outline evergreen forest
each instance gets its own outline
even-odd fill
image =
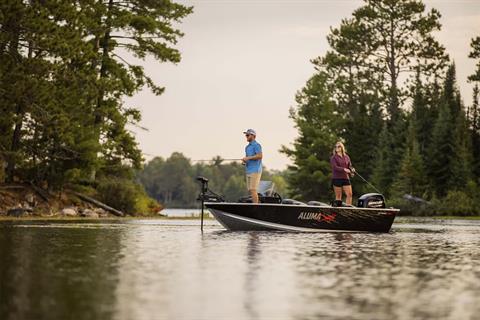
[[[292,195],[304,199],[319,199],[332,197],[330,182],[331,172],[329,159],[336,141],[343,141],[358,173],[389,198],[388,204],[400,207],[404,214],[452,214],[471,215],[480,214],[480,124],[479,101],[480,66],[480,36],[471,40],[471,51],[464,54],[477,62],[468,79],[473,86],[471,105],[465,105],[459,90],[455,64],[450,58],[444,47],[434,36],[441,28],[441,13],[434,9],[427,10],[423,1],[403,0],[365,0],[364,5],[355,10],[350,17],[343,19],[339,26],[333,27],[327,37],[329,49],[325,54],[312,60],[315,72],[296,96],[296,107],[291,109],[291,114],[300,135],[291,146],[284,146],[281,150],[293,160],[287,178]],[[357,175],[352,182],[355,195],[376,191]]]
[[[156,157],[146,163],[132,129],[141,122],[140,107],[125,104],[124,100],[147,88],[156,95],[161,95],[165,88],[153,80],[142,64],[147,57],[159,63],[181,63],[181,54],[176,45],[183,34],[180,28],[183,20],[193,12],[193,7],[169,0],[73,0],[5,0],[0,2],[0,184],[28,183],[50,192],[71,188],[87,193],[131,213],[157,206],[156,201],[168,206],[194,207],[198,188],[195,177],[202,174],[211,180],[211,187],[234,201],[245,194],[244,169],[240,163],[227,163],[218,156],[210,162],[198,163],[177,152],[166,158]],[[435,214],[480,215],[480,189],[480,35],[471,39],[470,50],[464,54],[476,63],[467,80],[472,91],[467,104],[460,93],[455,62],[435,36],[441,29],[441,13],[433,8],[429,10],[421,0],[364,0],[363,4],[336,26],[332,26],[327,37],[329,48],[326,53],[311,60],[314,72],[295,96],[296,105],[289,111],[299,135],[291,145],[287,140],[280,151],[291,159],[291,165],[282,172],[264,170],[263,179],[275,181],[279,193],[297,200],[332,200],[330,157],[335,143],[343,141],[358,173],[352,181],[355,196],[374,191],[372,184],[385,195],[390,206],[400,207],[405,214]]]

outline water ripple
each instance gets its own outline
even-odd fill
[[[355,233],[311,234],[279,232],[228,232],[215,222],[207,219],[204,234],[199,232],[198,221],[140,220],[125,221],[47,222],[0,222],[0,319],[56,318],[93,319],[315,319],[475,319],[480,312],[480,223],[466,221],[406,220],[395,224],[390,234]]]

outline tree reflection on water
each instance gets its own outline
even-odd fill
[[[473,319],[480,311],[480,243],[478,222],[427,222],[395,225],[390,234],[356,233],[324,233],[312,234],[277,232],[228,232],[209,220],[203,234],[193,221],[166,221],[130,220],[126,222],[58,222],[52,223],[0,222],[0,319],[211,319],[311,318],[406,319],[416,318],[429,319]]]

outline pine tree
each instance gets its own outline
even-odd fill
[[[476,180],[478,184],[480,177],[480,117],[479,94],[479,89],[478,84],[475,84],[473,91],[473,103],[470,112],[470,124],[472,148],[472,169]]]
[[[403,120],[397,120],[394,125],[389,125],[389,122],[384,124],[379,140],[376,156],[375,167],[373,172],[372,179],[379,189],[383,191],[388,196],[390,193],[392,185],[393,184],[403,156],[405,148],[405,126],[406,122]]]
[[[444,102],[440,104],[438,117],[436,120],[432,134],[432,138],[429,153],[427,171],[430,178],[430,188],[437,196],[441,197],[445,196],[449,188],[448,184],[451,180],[452,173],[452,157],[454,150],[452,133],[454,129],[451,111],[447,103]]]
[[[457,87],[456,78],[456,69],[453,63],[448,70],[446,76],[442,98],[444,102],[448,105],[452,116],[453,126],[453,147],[451,159],[451,169],[452,174],[448,183],[448,187],[453,190],[460,190],[464,188],[471,176],[471,137],[468,133],[468,123],[461,100],[460,93]]]
[[[345,124],[345,130],[342,135],[348,148],[348,153],[356,170],[365,178],[368,180],[372,174],[376,163],[376,154],[378,147],[379,139],[383,122],[382,115],[378,105],[365,101],[360,100],[355,108],[352,108],[350,113],[351,115]],[[360,179],[355,179],[354,190],[354,194],[361,194],[367,192],[369,187]]]
[[[430,142],[431,132],[433,128],[432,121],[433,117],[431,109],[429,108],[428,97],[429,93],[427,88],[424,87],[421,78],[420,72],[417,72],[417,75],[414,88],[413,89],[413,99],[411,117],[413,122],[412,126],[416,129],[415,135],[418,141],[419,151],[422,156],[426,156],[426,149]]]
[[[418,131],[415,127],[415,120],[412,118],[409,125],[406,146],[404,155],[400,165],[400,169],[393,185],[393,193],[398,195],[409,194],[419,197],[423,197],[426,189],[427,181],[424,165],[416,135]]]
[[[444,82],[440,100],[439,113],[432,134],[432,140],[428,154],[430,159],[427,171],[431,179],[431,188],[437,196],[441,197],[446,195],[447,191],[460,188],[468,181],[468,159],[466,152],[468,145],[468,139],[465,139],[465,134],[466,124],[458,90],[456,86],[456,76],[454,63],[449,68]]]
[[[132,171],[125,166],[140,167],[142,156],[134,136],[127,128],[128,124],[136,124],[140,119],[139,109],[124,106],[122,100],[126,96],[130,96],[146,85],[159,95],[164,90],[155,85],[140,66],[127,62],[121,53],[127,51],[141,59],[151,55],[160,62],[180,62],[180,53],[173,47],[182,33],[174,26],[191,12],[191,8],[169,1],[52,1],[22,1],[11,0],[2,2],[0,18],[0,119],[0,158],[7,163],[7,180],[13,179],[46,182],[48,186],[60,186],[68,181],[90,181],[91,172],[101,171],[99,175],[122,175],[132,177]]]
[[[470,82],[474,82],[475,84],[473,91],[473,104],[471,108],[470,115],[470,119],[472,151],[472,169],[477,183],[480,183],[480,126],[479,93],[480,73],[480,37],[473,38],[471,42],[471,51],[468,56],[473,59],[478,59],[474,73],[468,77]]]
[[[383,118],[381,102],[381,82],[372,71],[360,62],[368,58],[366,54],[361,48],[360,44],[368,41],[365,31],[354,20],[344,20],[339,28],[333,30],[327,38],[333,50],[328,52],[325,57],[314,60],[317,69],[322,70],[328,74],[328,85],[337,103],[337,110],[344,123],[344,128],[338,132],[338,137],[343,139],[346,143],[349,155],[354,162],[356,168],[363,176],[368,178],[372,173],[375,162],[375,155],[383,122]],[[354,193],[362,192],[366,186],[362,180],[357,180],[355,184]]]
[[[366,5],[357,9],[353,14],[355,20],[368,36],[369,41],[364,43],[364,47],[368,54],[369,59],[366,61],[379,77],[385,80],[383,84],[386,89],[386,109],[393,122],[400,114],[400,108],[407,91],[402,88],[399,78],[405,73],[411,73],[418,69],[424,76],[434,76],[443,70],[448,59],[443,46],[438,43],[433,36],[433,32],[439,30],[441,26],[439,22],[440,14],[435,8],[426,13],[425,6],[421,1],[403,0],[365,0]]]
[[[477,37],[472,39],[471,44],[472,51],[469,53],[469,57],[473,59],[478,59],[476,66],[476,69],[473,74],[469,76],[469,81],[471,81],[480,82],[480,36]]]
[[[299,132],[299,136],[295,141],[292,148],[283,146],[281,151],[290,157],[295,165],[289,167],[290,173],[287,178],[291,188],[292,196],[297,196],[306,200],[320,199],[327,200],[331,191],[330,181],[331,175],[331,169],[329,160],[335,143],[343,127],[342,120],[336,112],[336,105],[327,86],[327,74],[320,72],[309,79],[305,87],[296,95],[297,109],[291,111],[291,116]]]
[[[429,84],[424,84],[425,90],[425,97],[429,112],[427,118],[430,124],[430,136],[433,129],[434,123],[438,117],[439,111],[439,107],[441,103],[441,96],[442,88],[439,82],[438,78],[435,78],[433,82]]]
[[[375,185],[383,192],[388,196],[388,189],[393,181],[393,177],[396,176],[395,171],[391,163],[391,154],[394,148],[393,141],[393,137],[388,129],[386,124],[384,124],[379,139],[379,143],[378,148],[376,154],[376,164],[375,169],[373,172],[372,180]]]
[[[57,90],[52,80],[57,78],[58,73],[64,61],[71,59],[77,52],[81,52],[82,37],[78,30],[63,23],[75,16],[76,10],[75,3],[67,2],[58,3],[53,1],[36,2],[9,1],[2,5],[1,25],[2,29],[2,37],[0,41],[0,82],[3,90],[0,98],[1,104],[5,106],[6,121],[1,123],[0,132],[7,134],[6,139],[0,142],[2,146],[2,150],[6,155],[8,180],[13,181],[16,175],[21,179],[28,179],[30,168],[38,172],[37,168],[44,172],[63,171],[42,168],[43,164],[35,152],[40,151],[51,150],[48,155],[49,163],[54,162],[66,157],[65,152],[68,148],[61,140],[63,136],[57,132],[54,136],[54,141],[47,139],[42,140],[35,128],[40,128],[39,121],[55,119],[55,123],[44,122],[42,126],[51,126],[68,120],[68,116],[55,116],[55,110],[61,110],[64,105],[64,101],[59,101],[54,97]],[[47,142],[43,146],[32,148],[32,139]],[[17,167],[23,170],[23,174],[17,174]],[[58,154],[50,149],[59,150]]]
[[[179,51],[173,46],[184,33],[175,28],[175,24],[192,12],[192,8],[168,0],[160,1],[140,1],[132,0],[120,1],[108,0],[85,5],[86,9],[96,13],[88,17],[90,35],[93,37],[92,43],[95,53],[91,61],[91,67],[96,71],[98,77],[96,94],[92,97],[94,120],[91,125],[97,137],[97,142],[102,145],[102,151],[106,167],[114,165],[119,166],[122,162],[129,161],[134,167],[139,167],[142,157],[134,137],[126,127],[127,123],[137,123],[140,119],[139,109],[123,107],[122,97],[131,96],[145,86],[149,87],[155,95],[163,94],[164,88],[158,86],[145,72],[143,67],[130,62],[123,55],[125,51],[142,60],[149,56],[161,62],[179,63],[181,57]],[[108,143],[103,143],[103,136],[108,136]]]
[[[472,176],[472,169],[471,136],[468,129],[468,123],[464,111],[462,109],[457,115],[455,122],[455,126],[453,134],[453,142],[452,171],[452,175],[449,183],[447,184],[454,190],[463,190]]]
[[[454,120],[456,120],[458,114],[462,111],[462,107],[460,99],[460,95],[457,87],[456,72],[456,67],[454,63],[452,63],[447,70],[445,80],[441,97],[442,102],[447,104]]]
[[[407,89],[415,72],[428,82],[425,88],[431,89],[429,82],[442,74],[448,60],[444,47],[437,42],[432,33],[441,28],[439,21],[440,15],[436,10],[425,11],[425,6],[421,1],[403,0],[399,1],[385,0],[366,0],[365,5],[354,11],[352,18],[344,19],[338,28],[333,28],[327,38],[331,48],[324,57],[319,57],[313,61],[317,70],[325,71],[328,75],[328,83],[339,110],[347,125],[342,136],[346,141],[357,165],[363,166],[368,175],[373,172],[374,179],[387,190],[390,188],[403,156],[407,129],[406,117],[403,104],[411,94]],[[428,136],[432,129],[431,119],[426,120],[422,115],[430,110],[419,110],[427,104],[418,99],[418,122],[419,132],[430,125],[429,130],[422,131],[420,148],[423,151],[428,143]],[[374,109],[384,112],[370,123],[365,117],[375,114]],[[386,122],[383,134],[380,133],[384,118]],[[378,149],[379,156],[375,159],[371,156],[378,153],[371,149]],[[369,141],[371,148],[367,150],[364,141]],[[417,98],[425,100],[422,96],[423,87]]]

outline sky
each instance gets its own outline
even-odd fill
[[[147,160],[155,156],[169,157],[172,152],[181,152],[190,159],[209,159],[218,155],[224,158],[242,158],[246,142],[242,132],[249,128],[257,130],[257,139],[263,147],[263,164],[269,169],[285,169],[291,161],[279,151],[282,145],[291,146],[297,134],[293,121],[289,117],[289,109],[295,106],[295,94],[315,72],[310,60],[324,54],[328,49],[326,38],[331,26],[336,27],[357,8],[363,4],[361,0],[176,0],[194,7],[194,13],[187,17],[179,27],[185,33],[176,46],[182,54],[182,61],[178,64],[160,63],[150,58],[140,62],[156,83],[166,88],[165,93],[157,97],[146,89],[125,100],[126,104],[138,107],[142,112],[142,120],[138,127],[132,129]],[[464,102],[468,105],[472,100],[472,85],[465,81],[475,68],[475,61],[468,58],[471,38],[480,35],[480,0],[431,0],[424,2],[428,8],[434,7],[441,12],[442,31],[435,34],[456,64],[458,81]]]

